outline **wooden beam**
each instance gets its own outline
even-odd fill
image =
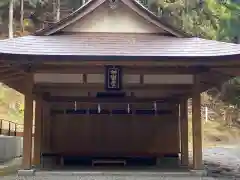
[[[24,78],[24,75],[20,73],[16,73],[14,74],[10,74],[2,76],[0,74],[0,81],[11,81],[18,80]]]
[[[4,73],[8,72],[12,70],[10,67],[2,67],[4,68],[0,67],[0,73]]]
[[[61,65],[82,66],[102,66],[107,65],[130,66],[135,67],[133,66],[150,67],[155,66],[170,67],[183,66],[188,67],[195,66],[216,67],[225,66],[223,67],[230,66],[239,66],[240,63],[237,58],[233,59],[229,58],[224,61],[225,60],[219,60],[220,57],[216,58],[217,57],[211,57],[207,58],[210,60],[204,60],[203,62],[202,58],[197,59],[193,59],[189,57],[186,57],[186,59],[178,59],[178,57],[175,57],[175,59],[176,60],[167,58],[163,59],[162,57],[150,57],[147,59],[148,57],[139,57],[137,58],[141,60],[125,60],[129,58],[125,57],[118,57],[114,56],[115,60],[114,61],[110,60],[93,60],[95,59],[88,60],[84,60],[82,59],[77,61],[72,59],[68,58],[64,61],[59,61],[59,58],[56,57],[44,62],[45,65]],[[101,57],[105,59],[107,58],[105,57]]]
[[[122,71],[126,74],[194,74],[200,72],[205,72],[207,69],[203,67],[153,67],[155,66],[149,67],[142,67],[136,66],[132,67],[126,66],[122,66]],[[72,74],[76,74],[74,73],[81,74],[103,74],[105,73],[104,66],[96,66],[83,65],[79,66],[59,65],[41,65],[33,67],[33,71],[36,73],[55,73]]]
[[[213,68],[211,68],[213,69],[206,72],[197,74],[198,75],[199,85],[200,83],[199,92],[201,93],[206,91],[212,88],[221,86],[223,83],[231,79],[232,77],[231,75],[222,73],[220,72],[219,74],[218,69],[223,69],[219,67],[218,68],[217,67]],[[192,93],[188,93],[187,96],[189,98],[191,97]],[[229,66],[228,69],[231,69]]]
[[[105,91],[105,89],[104,84],[98,83],[79,84],[73,83],[72,84],[66,83],[38,83],[40,84],[35,84],[35,89],[43,90],[46,89],[52,89],[57,88],[57,89],[61,88],[63,90],[75,88],[76,89],[78,88],[82,90],[90,90]],[[124,92],[125,90],[149,90],[153,89],[158,90],[180,89],[180,90],[184,89],[188,89],[188,90],[192,89],[192,85],[186,84],[126,84],[123,87]]]
[[[213,69],[210,70],[210,72],[214,73],[220,76],[222,76],[223,79],[230,79],[235,77],[236,76],[223,72],[218,70],[213,68]]]
[[[210,72],[200,73],[199,76],[199,81],[203,83],[210,84],[214,85],[212,86],[215,87],[213,86],[218,86],[227,81],[231,79],[233,77],[225,74],[222,74],[222,73],[215,71],[208,71]]]
[[[181,146],[181,165],[187,167],[189,165],[188,144],[188,99],[186,98],[182,98],[180,104],[180,128]]]
[[[24,66],[22,66],[14,64],[6,63],[7,62],[3,63],[0,63],[0,73],[16,72],[17,72],[21,73],[26,74]]]
[[[68,89],[63,89],[65,90],[54,88],[55,89],[48,88],[50,89],[44,89],[44,91],[42,91],[39,89],[33,92],[42,93],[50,93],[50,95],[55,96],[88,96],[89,92],[93,97],[98,92],[104,92],[102,91],[97,91],[101,89],[89,89],[91,90],[84,89],[82,90],[78,88]],[[135,96],[140,97],[144,96],[145,97],[156,97],[163,96],[180,93],[189,93],[192,91],[188,89],[169,89],[157,90],[159,89],[137,90],[137,89],[133,91],[131,90],[125,90],[126,95],[130,95],[131,91],[135,93]]]
[[[152,102],[156,102],[154,101],[160,102],[168,100],[169,98],[162,97],[148,98],[141,98],[131,97],[113,98],[105,98],[87,97],[82,97],[78,96],[74,97],[54,96],[47,96],[43,98],[45,99],[44,100],[48,102],[76,102],[74,101],[81,103],[141,103]]]
[[[0,67],[1,68],[10,68],[12,66],[9,64],[2,64],[1,62]]]
[[[32,92],[33,86],[33,78],[32,74],[28,74],[26,79],[24,83],[25,83],[26,90],[25,93],[25,98],[24,119],[24,123],[23,142],[23,156],[22,165],[23,169],[29,169],[31,168],[32,160],[32,135],[33,117],[33,96]]]
[[[216,68],[212,68],[213,71],[219,72],[223,74],[227,75],[231,77],[238,76],[240,76],[240,72],[239,69],[240,67],[232,66],[233,67],[228,67]]]
[[[26,73],[23,68],[9,64],[2,63],[1,67],[0,68],[0,81],[2,82],[11,88],[12,88],[17,91],[23,94],[25,91],[25,87],[22,82],[24,81]]]
[[[19,79],[9,80],[10,79],[1,81],[10,88],[11,88],[23,94],[25,93],[25,88],[26,88],[22,82],[26,79],[22,78],[23,79]]]
[[[193,136],[192,134],[193,140],[193,169],[194,169],[198,170],[203,168],[202,159],[202,131],[201,112],[201,96],[200,91],[199,91],[201,87],[199,81],[199,77],[198,79],[197,74],[194,78],[194,84],[192,98],[192,130]]]

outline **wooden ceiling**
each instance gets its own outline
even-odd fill
[[[129,76],[131,83],[124,83],[123,90],[130,97],[134,97],[140,99],[160,99],[185,95],[186,96],[191,96],[192,83],[176,82],[176,76],[185,76],[196,75],[199,77],[201,84],[201,91],[204,91],[213,87],[221,85],[224,82],[239,74],[238,67],[217,67],[213,68],[197,67],[159,67],[153,66],[149,67],[137,66],[123,66],[123,74]],[[32,67],[8,64],[0,61],[0,80],[4,83],[17,90],[22,93],[24,93],[24,85],[25,75],[30,72],[36,74],[59,74],[72,75],[74,74],[81,75],[81,83],[45,83],[43,82],[34,84],[34,93],[48,94],[53,97],[67,97],[71,96],[72,100],[75,97],[81,97],[87,101],[86,97],[93,98],[97,92],[101,92],[105,91],[103,82],[89,82],[90,77],[89,74],[95,75],[104,74],[104,66],[100,65],[91,66],[87,65],[83,66],[57,65],[45,65],[39,64]],[[175,82],[164,84],[170,76],[175,77]],[[149,79],[151,82],[152,75],[156,76],[154,81],[156,82],[148,83]],[[160,77],[163,79],[158,79]]]
[[[198,75],[201,83],[201,91],[204,91],[215,86],[217,86],[223,82],[227,81],[231,76],[224,74],[218,70],[210,70],[205,68],[193,67],[149,67],[147,68],[135,66],[136,67],[123,67],[123,74],[128,77],[128,82],[125,78],[122,91],[126,92],[128,98],[124,101],[130,100],[133,101],[133,98],[144,100],[160,100],[172,97],[178,97],[183,95],[187,96],[191,96],[191,92],[193,85],[191,79],[194,75]],[[90,66],[72,67],[60,68],[60,66],[48,66],[47,68],[41,67],[35,69],[35,73],[43,75],[46,73],[52,73],[56,75],[62,74],[66,75],[59,78],[64,82],[62,83],[56,82],[50,83],[51,79],[50,77],[48,82],[42,82],[39,78],[35,85],[35,91],[47,94],[52,97],[52,100],[61,97],[60,99],[73,99],[85,101],[94,101],[93,99],[96,95],[97,92],[104,92],[104,67],[102,66],[88,67]],[[66,82],[66,76],[72,77],[76,77],[78,82],[72,79],[71,78],[72,83]],[[54,80],[53,76],[51,80]]]

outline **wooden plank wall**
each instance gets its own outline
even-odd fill
[[[179,136],[178,117],[177,113],[156,116],[144,115],[91,115],[69,114],[59,114],[51,117],[51,152],[81,155],[127,155],[131,156],[138,155],[172,154],[179,153]],[[55,109],[61,109],[66,108],[70,109],[74,108],[73,103],[64,103],[58,104],[51,104],[51,107]],[[126,108],[128,105],[118,104],[105,104],[100,107],[106,109]],[[154,104],[139,104],[134,106],[135,109],[144,108],[152,108]],[[82,105],[78,105],[78,108],[96,108],[97,104],[84,104]],[[168,108],[162,106],[161,109],[169,109],[176,110],[176,106],[166,107]]]

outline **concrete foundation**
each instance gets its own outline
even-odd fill
[[[65,169],[59,170],[48,171],[46,170],[38,170],[36,171],[33,169],[29,170],[19,170],[18,172],[18,176],[22,176],[22,177],[26,176],[45,177],[51,177],[55,176],[62,177],[70,176],[83,177],[94,177],[92,176],[101,177],[116,177],[121,176],[119,177],[128,176],[134,176],[143,178],[144,177],[196,177],[203,177],[207,175],[201,171],[202,172],[198,171],[178,170],[168,170],[170,171],[164,170],[126,170],[104,170],[90,169],[89,171],[85,170],[80,170],[76,171],[72,170],[63,170]]]
[[[207,176],[207,171],[205,170],[190,170],[191,174],[197,176]]]
[[[35,170],[33,169],[29,169],[31,170],[18,170],[18,176],[34,176],[35,174]]]

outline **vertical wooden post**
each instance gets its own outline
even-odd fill
[[[26,90],[25,90],[24,115],[24,122],[23,141],[23,153],[22,168],[25,169],[29,169],[31,168],[32,150],[32,135],[33,117],[33,96],[32,92],[33,86],[33,78],[32,74],[28,74],[25,80],[25,84]]]
[[[43,117],[42,132],[43,134],[42,145],[43,143],[42,148],[43,146],[42,150],[45,152],[50,152],[51,150],[51,143],[50,139],[51,135],[50,133],[51,129],[50,124],[51,126],[50,121],[50,107],[48,102],[44,101],[43,104]]]
[[[3,122],[2,121],[4,120],[0,120],[0,134],[1,136],[3,129],[2,131],[3,127]]]
[[[181,165],[186,166],[190,165],[189,164],[188,145],[188,107],[187,98],[182,98],[180,104],[180,128],[181,146]]]
[[[192,99],[192,120],[193,146],[193,169],[197,170],[202,169],[202,132],[201,113],[201,100],[200,87],[200,83],[197,76],[195,74],[194,79],[194,81]]]
[[[39,95],[37,95],[35,103],[35,125],[34,142],[34,159],[33,163],[35,166],[39,166],[41,162],[40,163],[41,155],[41,139],[42,133],[41,135],[42,125],[42,97]]]
[[[208,108],[209,107],[205,106],[205,122],[209,121],[208,120]]]
[[[15,122],[14,135],[15,136],[17,136],[17,124]]]
[[[11,122],[8,122],[8,136],[11,136]]]

